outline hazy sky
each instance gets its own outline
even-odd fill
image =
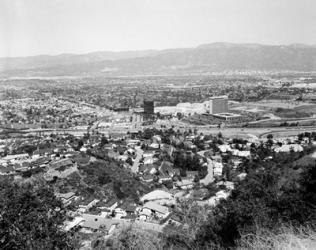
[[[218,42],[279,44],[301,43],[316,44],[316,0],[0,0],[0,56],[21,56],[43,54],[80,53],[103,50],[124,50],[157,49],[180,47],[190,47],[205,43]]]

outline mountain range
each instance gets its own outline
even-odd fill
[[[24,57],[0,58],[0,76],[46,76],[79,75],[104,75],[108,76],[127,75],[161,75],[202,74],[216,72],[241,71],[316,71],[316,45],[307,45],[301,44],[281,45],[244,44],[222,43],[203,44],[193,48],[186,48],[159,50],[129,51],[115,52],[103,51],[77,55],[78,54],[63,54],[54,56],[46,55]]]

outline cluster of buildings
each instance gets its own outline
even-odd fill
[[[201,114],[205,113],[210,114],[228,113],[228,97],[226,96],[214,96],[216,97],[211,97],[206,101],[199,103],[179,103],[175,106],[171,106],[159,107],[156,108],[156,112],[165,113],[182,113],[188,115],[193,115],[194,113]]]
[[[62,201],[67,209],[68,219],[65,223],[64,231],[76,230],[89,235],[99,232],[105,235],[110,235],[118,229],[131,225],[159,232],[167,225],[172,224],[180,225],[184,223],[179,215],[178,204],[182,201],[192,201],[198,205],[212,207],[217,205],[220,200],[229,197],[236,183],[246,178],[245,164],[257,157],[256,148],[267,147],[275,152],[302,152],[305,145],[312,143],[310,138],[289,137],[273,139],[260,139],[254,136],[248,139],[225,138],[220,134],[204,134],[188,126],[181,130],[176,126],[184,122],[183,117],[201,120],[205,119],[207,125],[220,123],[235,124],[243,121],[243,111],[250,113],[260,113],[259,108],[251,111],[251,106],[239,111],[238,106],[232,109],[229,95],[222,95],[225,89],[217,84],[221,91],[214,92],[216,96],[203,93],[203,89],[211,90],[202,83],[198,86],[189,84],[183,88],[176,84],[168,85],[169,91],[154,86],[152,91],[135,79],[141,87],[142,91],[126,86],[110,85],[109,91],[104,94],[107,98],[102,99],[96,91],[78,86],[73,89],[61,87],[39,99],[25,98],[5,100],[0,102],[0,174],[19,181],[23,181],[29,178],[39,178],[53,187],[56,197]],[[21,128],[19,135],[3,129]],[[103,91],[104,85],[96,85],[95,89]],[[265,95],[263,86],[259,95]],[[252,88],[250,94],[256,94]],[[213,130],[220,132],[220,127]]]
[[[44,99],[22,98],[24,99],[6,100],[0,101],[0,122],[0,126],[7,128],[18,129],[25,129],[48,128],[65,129],[78,126],[87,126],[95,121],[99,111],[83,103],[71,103],[67,101],[55,98],[48,97]]]
[[[243,122],[245,120],[243,115],[239,112],[240,113],[233,113],[229,111],[228,102],[228,96],[215,96],[208,98],[208,100],[201,103],[179,103],[174,107],[157,107],[155,111],[164,114],[176,114],[180,113],[186,116],[201,115],[210,118],[206,119],[209,120],[209,124],[219,123],[223,123],[232,124]]]

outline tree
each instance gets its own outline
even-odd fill
[[[154,134],[154,133],[151,129],[147,128],[146,128],[143,133],[143,138],[146,139],[151,139]]]
[[[111,182],[111,180],[110,176],[106,173],[102,173],[99,177],[98,175],[98,181],[100,185],[104,185],[110,182]]]
[[[176,209],[175,208],[174,214],[180,219],[183,224],[179,226],[172,224],[170,224],[164,227],[162,236],[164,240],[165,249],[206,249],[204,248],[200,248],[196,238],[199,234],[200,228],[208,221],[209,217],[208,207],[202,206],[197,205],[193,200],[179,202]]]
[[[272,147],[273,145],[273,140],[272,139],[268,139],[266,144],[268,147]]]
[[[100,147],[103,147],[106,143],[107,145],[108,141],[106,137],[104,136],[102,136],[101,140]]]
[[[224,164],[223,171],[222,175],[225,180],[230,181],[231,181],[231,171],[230,167],[231,168],[228,164]]]
[[[224,248],[231,248],[236,246],[236,242],[241,235],[250,234],[255,234],[258,228],[268,229],[274,232],[278,230],[280,226],[288,224],[296,226],[304,225],[306,223],[315,224],[315,209],[316,205],[315,184],[316,169],[315,165],[308,167],[300,176],[292,168],[291,161],[287,162],[287,158],[282,155],[276,158],[276,162],[259,162],[260,166],[254,171],[250,171],[245,180],[237,184],[227,200],[222,200],[212,211],[213,216],[201,228],[198,234],[197,239],[200,249],[204,249],[215,243]]]
[[[81,150],[80,149],[84,144],[84,142],[81,138],[78,142],[77,150]]]
[[[157,232],[149,230],[144,230],[136,226],[132,225],[121,230],[113,235],[110,239],[105,242],[104,241],[95,248],[94,249],[120,249],[141,250],[160,250],[164,249],[163,247],[163,243]]]
[[[30,155],[30,157],[37,148],[36,146],[32,145],[26,145],[24,146],[23,146],[19,149],[26,153]]]
[[[13,184],[8,181],[0,182],[0,209],[1,213],[0,218],[0,249],[59,249],[72,249],[72,245],[70,239],[67,234],[60,229],[65,217],[62,202],[55,197],[52,189],[41,186],[34,186],[30,184]]]
[[[273,135],[272,134],[268,134],[267,137],[268,140],[272,140],[273,139]]]
[[[129,156],[127,160],[126,159],[126,163],[128,163],[131,167],[133,165],[133,161],[131,157]]]

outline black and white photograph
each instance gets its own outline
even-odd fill
[[[316,250],[316,0],[0,0],[0,250]]]

